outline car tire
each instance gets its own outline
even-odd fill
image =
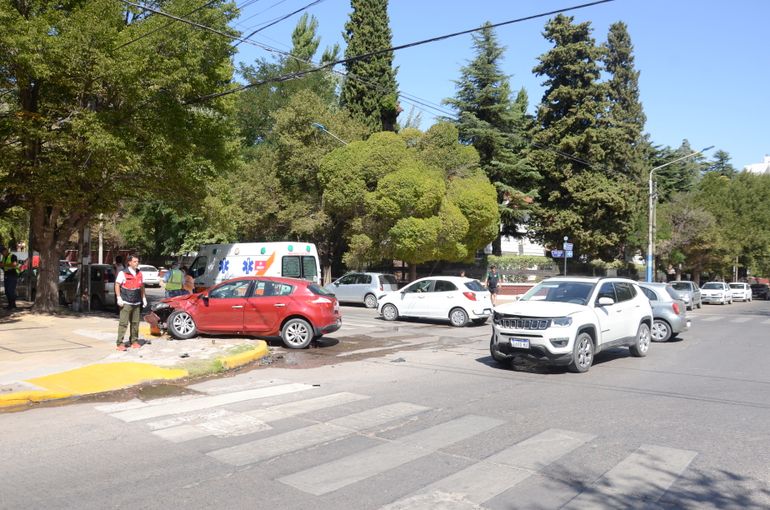
[[[452,326],[457,327],[464,327],[468,324],[469,318],[467,312],[461,308],[457,307],[450,310],[449,315],[449,319]]]
[[[670,325],[664,320],[659,319],[655,319],[650,332],[652,341],[661,342],[666,342],[672,338],[672,329]]]
[[[481,318],[473,319],[472,322],[474,325],[478,325],[478,326],[486,324],[487,320],[488,322],[488,317],[485,317]]]
[[[650,328],[646,323],[641,323],[638,329],[635,341],[629,348],[631,355],[635,357],[644,357],[647,355],[651,339]]]
[[[593,363],[594,355],[594,347],[593,340],[590,334],[583,332],[578,334],[573,347],[572,360],[568,366],[569,371],[577,373],[584,373],[588,371]]]
[[[190,314],[183,310],[176,310],[169,315],[167,322],[167,330],[172,337],[183,340],[192,338],[198,334],[197,327],[194,320]]]
[[[490,340],[490,354],[494,361],[502,365],[508,365],[511,363],[512,357],[504,355],[498,351],[495,347],[494,340],[494,335]]]
[[[304,349],[310,344],[314,336],[314,332],[312,327],[308,321],[300,318],[294,318],[287,321],[283,326],[281,330],[281,337],[284,344],[287,348],[294,349]]]
[[[372,294],[367,294],[364,298],[364,304],[367,308],[372,309],[377,308],[377,298]]]
[[[383,306],[381,314],[386,321],[394,321],[398,319],[399,315],[398,310],[395,305],[391,304],[387,304]]]

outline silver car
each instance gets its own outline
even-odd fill
[[[390,274],[363,272],[350,272],[324,287],[334,294],[339,302],[356,303],[362,303],[368,308],[377,308],[378,303],[376,296],[388,292],[398,290],[398,285],[396,277]]]
[[[653,317],[653,324],[651,330],[652,341],[664,342],[676,337],[681,333],[689,329],[691,322],[686,316],[686,309],[685,302],[680,299],[680,293],[674,289],[672,285],[667,283],[639,283],[640,288],[648,298],[652,307]]]
[[[685,303],[688,310],[692,310],[696,307],[700,309],[702,305],[701,289],[699,288],[698,284],[692,281],[673,281],[669,284],[680,294],[681,298]]]

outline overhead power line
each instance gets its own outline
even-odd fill
[[[114,48],[116,50],[123,48],[148,36],[164,29],[178,21],[179,20],[171,20],[166,23],[135,38]],[[215,3],[220,0],[211,0],[187,13],[182,16],[186,17],[189,16]]]
[[[256,29],[243,38],[243,39],[247,40],[251,37],[257,33],[285,20],[311,7],[324,1],[325,0],[314,0],[314,1],[290,13],[280,17],[269,23]],[[238,41],[234,46],[238,46],[241,41]]]

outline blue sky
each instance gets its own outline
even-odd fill
[[[640,93],[647,119],[646,129],[655,144],[676,147],[686,138],[695,150],[712,145],[729,153],[736,168],[761,161],[770,152],[770,37],[767,26],[770,15],[770,1],[762,0],[618,0],[571,12],[577,22],[591,21],[597,43],[606,40],[608,26],[618,20],[626,23],[635,48],[636,67],[640,72]],[[478,26],[487,21],[498,22],[585,3],[580,0],[390,0],[389,11],[394,46]],[[453,96],[460,68],[473,57],[471,35],[398,51],[395,55],[399,90],[424,101],[440,105],[442,99]],[[551,47],[541,34],[546,18],[499,27],[496,31],[500,43],[507,47],[502,65],[515,91],[524,86],[528,93],[532,112],[543,95],[542,80],[531,72],[539,57]],[[237,0],[237,4],[245,6],[235,28],[247,33],[256,25],[272,20],[308,4],[310,0]],[[341,33],[350,10],[349,0],[325,0],[306,11],[318,18],[322,48],[338,42],[345,51]],[[291,48],[290,35],[299,15],[258,33],[253,40],[284,50]],[[252,63],[257,58],[270,56],[266,51],[242,44],[236,62]],[[427,109],[422,115],[422,129],[430,127],[437,112]],[[401,104],[407,113],[411,107],[404,98]]]

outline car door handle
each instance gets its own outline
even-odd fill
[[[232,309],[242,309],[245,307],[242,305],[236,305],[232,306]]]
[[[273,305],[275,306],[273,307],[284,307],[287,305],[283,303],[277,303]]]

